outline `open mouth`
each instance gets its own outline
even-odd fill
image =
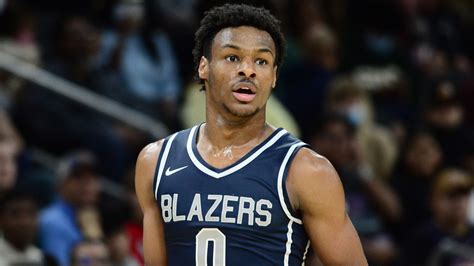
[[[251,89],[247,87],[242,87],[238,89],[234,92],[240,93],[247,94],[256,94],[254,93],[253,93]]]
[[[256,94],[248,87],[239,87],[238,89],[233,91],[233,94],[236,99],[241,102],[248,102],[252,101],[255,97]]]

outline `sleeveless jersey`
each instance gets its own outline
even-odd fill
[[[176,133],[165,139],[158,160],[153,187],[155,197],[161,209],[164,226],[167,257],[169,265],[199,265],[229,266],[240,265],[302,265],[309,247],[309,242],[300,218],[294,212],[289,203],[285,183],[291,161],[298,150],[306,144],[293,137],[283,129],[277,129],[265,140],[236,162],[227,167],[220,169],[213,167],[204,161],[198,152],[196,144],[200,126],[195,127]]]

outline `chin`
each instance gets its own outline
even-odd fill
[[[251,106],[238,106],[236,107],[224,105],[224,107],[227,111],[229,113],[237,117],[245,118],[254,116],[255,115],[260,111],[260,108]]]

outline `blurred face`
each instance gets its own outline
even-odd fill
[[[424,177],[428,177],[432,176],[441,162],[442,156],[440,148],[438,144],[433,137],[427,134],[419,134],[421,135],[415,136],[409,147],[405,156],[405,165],[408,170],[412,173],[418,176]]]
[[[106,266],[111,264],[108,251],[105,245],[101,243],[84,243],[76,247],[74,251],[73,258],[73,266]]]
[[[17,165],[16,161],[17,153],[17,146],[13,143],[8,142],[0,143],[0,191],[8,190],[13,187],[16,181],[17,173]]]
[[[334,164],[339,167],[343,166],[350,162],[353,140],[346,125],[342,123],[336,122],[332,122],[325,127],[324,132],[320,134],[312,140],[312,144],[322,155],[327,157]]]
[[[113,235],[107,240],[107,244],[111,254],[111,258],[116,262],[121,262],[126,259],[129,254],[130,254],[129,249],[129,239],[125,232],[121,231]]]
[[[79,17],[78,17],[67,20],[62,34],[61,41],[61,46],[63,54],[67,57],[74,60],[86,60],[97,53],[99,48],[100,37],[96,29],[87,21]]]
[[[100,189],[100,186],[98,178],[99,177],[92,173],[84,173],[77,177],[71,177],[65,181],[65,196],[72,201],[72,203],[78,207],[86,207],[93,206],[97,201]]]
[[[0,222],[3,233],[6,239],[17,249],[22,250],[34,243],[37,230],[37,209],[36,205],[33,201],[26,199],[21,199],[17,200],[14,200],[6,204],[4,210],[0,216]]]
[[[469,201],[469,196],[470,190],[465,188],[460,188],[449,191],[436,193],[433,195],[432,202],[433,215],[438,222],[444,225],[458,225],[467,222],[467,216]]]
[[[430,123],[434,126],[438,128],[445,129],[456,128],[462,124],[464,115],[463,109],[460,104],[447,104],[440,106],[434,107],[428,112],[427,117]]]
[[[324,68],[328,70],[334,70],[338,67],[339,61],[338,53],[337,48],[337,41],[334,35],[331,30],[327,27],[319,24],[314,24],[308,29],[304,35],[303,40],[303,44],[304,50],[308,59],[313,62],[318,64]]]
[[[210,58],[202,57],[199,68],[199,77],[204,80],[206,91],[206,98],[207,108],[227,117],[240,118],[251,117],[258,113],[264,114],[264,107],[276,82],[276,68],[275,63],[276,49],[272,37],[266,32],[252,27],[242,26],[233,28],[226,28],[218,32],[213,41],[211,48],[211,54]]]

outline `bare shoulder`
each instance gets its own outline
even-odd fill
[[[161,150],[163,144],[163,140],[161,140],[154,142],[150,143],[143,148],[139,154],[137,160],[137,167],[140,166],[145,166],[151,163],[154,164],[158,158],[158,156]]]
[[[341,201],[344,202],[344,194],[342,185],[339,176],[329,160],[308,148],[302,148],[297,153],[291,165],[286,183],[291,202],[295,210],[300,210],[304,212],[305,209],[308,209],[306,205],[315,206],[324,206],[328,203],[333,204],[339,204]]]
[[[149,144],[142,149],[138,156],[136,164],[135,175],[135,182],[137,190],[147,189],[147,187],[151,185],[153,181],[153,177],[156,166],[157,160],[163,144],[163,140],[160,140]]]

